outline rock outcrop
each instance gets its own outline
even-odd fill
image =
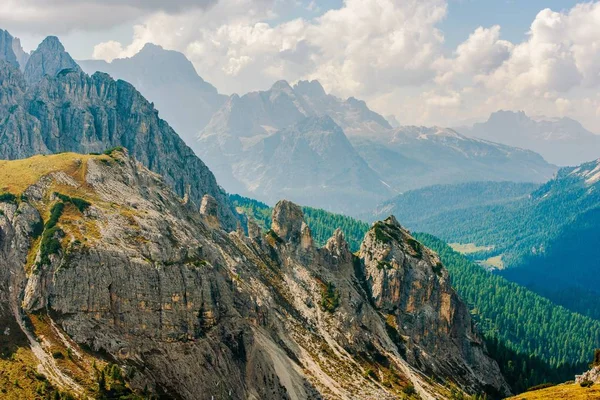
[[[394,333],[399,350],[409,362],[427,374],[446,377],[473,391],[482,388],[495,396],[502,395],[502,391],[493,391],[503,386],[503,378],[495,371],[496,363],[487,356],[483,340],[474,329],[468,309],[450,285],[448,274],[437,255],[417,241],[392,216],[382,222],[376,222],[363,241],[360,253],[365,262],[364,274],[374,306],[386,316],[386,328]],[[484,372],[476,375],[472,373],[473,369]]]
[[[18,64],[17,58],[13,50],[13,46],[14,38],[7,31],[0,29],[0,59],[6,62],[14,67],[19,67],[19,62]]]
[[[53,36],[45,38],[34,52],[30,56],[25,67],[24,76],[28,84],[35,84],[47,76],[51,78],[55,77],[60,73],[64,71],[75,72],[81,72],[80,68],[77,64],[66,51],[64,47],[57,37]]]
[[[6,63],[0,64],[0,159],[15,159],[28,157],[37,154],[48,154],[67,151],[82,153],[101,152],[120,146],[127,148],[135,158],[153,171],[162,175],[167,183],[182,197],[186,195],[199,207],[202,197],[206,194],[213,196],[219,204],[219,219],[227,229],[234,230],[237,222],[236,213],[223,190],[218,185],[212,173],[166,122],[158,117],[158,111],[130,84],[124,81],[115,81],[107,74],[99,73],[89,76],[82,72],[55,37],[48,37],[29,58],[24,74],[19,71],[18,66]]]
[[[596,384],[600,383],[600,366],[596,366],[591,369],[587,371],[582,374],[575,377],[575,382],[579,384],[585,384],[590,382],[594,384]]]
[[[466,308],[449,285],[446,272],[434,254],[416,242],[392,219],[376,224],[367,235],[359,257],[350,253],[341,232],[337,231],[324,248],[315,247],[299,207],[283,200],[274,208],[272,230],[262,236],[252,227],[250,237],[239,231],[229,233],[211,226],[206,217],[215,215],[214,202],[206,196],[203,211],[181,199],[165,181],[119,150],[107,155],[59,154],[3,163],[1,186],[16,196],[3,196],[0,206],[0,288],[0,311],[20,322],[24,333],[59,332],[37,343],[37,357],[46,359],[41,368],[54,384],[83,395],[92,393],[82,382],[97,373],[91,368],[81,370],[72,388],[66,382],[72,372],[47,356],[69,344],[71,353],[84,366],[100,363],[99,354],[113,361],[124,371],[127,387],[140,394],[144,390],[183,399],[393,399],[415,391],[425,400],[450,397],[451,390],[475,394],[505,395],[509,392],[496,363],[486,355],[484,343],[473,329]]]

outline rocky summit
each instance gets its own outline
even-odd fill
[[[226,194],[218,185],[212,173],[166,122],[160,118],[153,104],[149,102],[130,84],[122,80],[116,81],[105,73],[85,74],[73,60],[56,37],[47,37],[30,56],[22,74],[15,62],[15,56],[11,49],[5,46],[0,54],[0,159],[18,159],[35,155],[71,151],[80,153],[103,152],[114,147],[124,146],[141,162],[151,170],[162,175],[167,183],[181,196],[186,196],[198,206],[206,193],[213,196],[221,206],[219,210],[221,223],[229,230],[235,229],[237,220],[235,211],[228,201]]]
[[[250,222],[247,236],[242,229],[228,233],[217,223],[219,202],[205,196],[201,208],[173,191],[170,184],[131,157],[125,149],[99,155],[67,153],[0,162],[0,320],[5,333],[0,336],[1,362],[8,372],[11,365],[30,372],[19,379],[21,389],[43,378],[46,386],[80,397],[161,395],[180,399],[394,399],[402,396],[429,399],[465,394],[509,395],[509,388],[474,327],[466,307],[450,286],[446,270],[436,255],[418,242],[392,217],[371,226],[358,254],[351,254],[340,230],[321,249],[315,246],[299,206],[286,201],[279,202],[273,212],[271,231],[263,232]]]

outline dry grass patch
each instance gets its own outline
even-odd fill
[[[543,389],[524,393],[510,398],[510,400],[554,400],[558,399],[583,400],[600,399],[600,383],[587,388],[582,387],[578,384],[563,384]]]
[[[62,153],[51,155],[40,155],[21,160],[0,160],[0,191],[12,193],[16,195],[23,193],[27,188],[38,181],[42,177],[51,173],[61,171],[66,173],[79,183],[84,184],[87,167],[87,161],[92,158],[97,159],[107,159],[111,157],[107,156],[86,155],[74,153]]]

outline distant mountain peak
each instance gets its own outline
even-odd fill
[[[487,121],[475,124],[471,127],[464,127],[459,130],[470,137],[475,137],[515,147],[532,150],[539,153],[551,163],[564,166],[581,164],[581,163],[598,157],[600,146],[600,136],[596,135],[589,131],[573,118],[565,117],[529,116],[523,111],[500,110],[491,114]]]
[[[293,91],[293,89],[290,85],[288,81],[284,80],[279,80],[272,85],[271,90],[272,91]]]
[[[59,39],[55,36],[47,36],[40,44],[36,50],[32,53],[27,62],[24,73],[25,78],[28,84],[35,84],[47,76],[55,77],[59,73],[64,70],[82,71],[79,66],[66,51]]]
[[[153,51],[166,51],[162,46],[149,42],[147,42],[138,53]]]
[[[65,49],[58,37],[54,36],[47,36],[39,45],[36,51],[44,50],[48,50],[60,52],[65,52]]]
[[[310,81],[306,80],[300,80],[294,87],[295,91],[302,95],[306,95],[312,97],[322,97],[327,95],[323,87],[319,81],[315,80]]]
[[[13,43],[14,39],[11,34],[7,31],[0,29],[0,60],[3,60],[16,67],[20,66],[19,65],[16,56],[13,50]]]

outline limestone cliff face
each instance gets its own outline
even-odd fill
[[[5,46],[8,56],[3,57],[0,50],[0,159],[17,159],[34,155],[70,151],[81,153],[101,152],[116,146],[126,147],[137,159],[150,169],[162,175],[167,183],[182,197],[186,194],[199,208],[202,197],[207,194],[215,198],[220,206],[219,210],[221,223],[230,231],[236,228],[235,211],[229,202],[225,193],[218,185],[212,173],[165,121],[159,118],[157,110],[130,84],[124,81],[115,81],[108,74],[98,73],[88,77],[71,58],[56,37],[47,37],[30,57],[23,73],[18,69],[12,50]]]
[[[321,248],[315,247],[299,206],[283,200],[274,208],[272,229],[265,235],[249,223],[250,238],[240,230],[228,233],[215,223],[217,202],[206,196],[201,210],[180,198],[163,180],[120,150],[109,155],[62,154],[3,163],[5,177],[22,176],[21,182],[0,182],[0,186],[22,196],[0,201],[0,308],[4,319],[11,314],[30,335],[27,318],[37,321],[42,315],[54,322],[80,357],[97,357],[101,354],[120,365],[127,374],[127,384],[135,391],[147,390],[183,399],[237,398],[242,399],[394,399],[413,389],[426,399],[450,397],[450,385],[470,393],[508,394],[508,389],[495,362],[488,358],[463,304],[449,286],[446,273],[434,254],[414,242],[392,219],[374,226],[365,239],[360,258],[350,252],[340,230]],[[90,391],[78,382],[69,380],[69,371],[45,359],[41,368],[56,384],[83,395]],[[45,339],[38,357],[50,351]],[[57,208],[61,208],[54,226],[50,223]],[[18,175],[25,165],[31,174]]]
[[[448,274],[436,254],[416,241],[392,216],[382,222],[377,222],[367,234],[359,252],[364,260],[364,273],[375,307],[387,316],[386,321],[388,330],[398,333],[397,342],[400,350],[408,361],[425,373],[444,377],[473,390],[480,388],[497,395],[502,393],[493,391],[502,386],[503,380],[495,368],[496,364],[487,355],[482,338],[474,329],[468,309],[450,285]],[[481,372],[474,374],[474,370]]]

